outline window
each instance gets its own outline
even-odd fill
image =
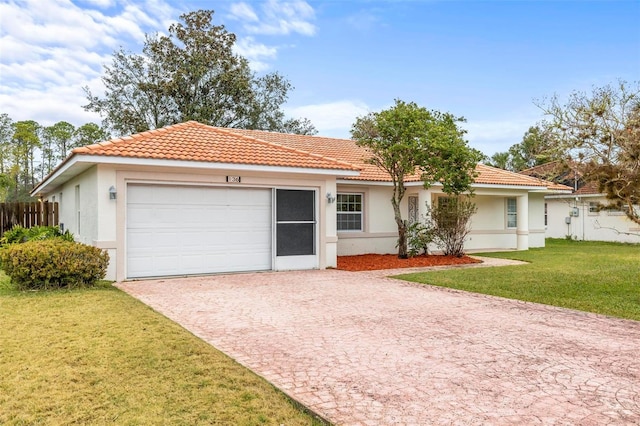
[[[363,231],[362,210],[363,194],[347,193],[338,193],[336,198],[337,208],[337,231]]]
[[[517,228],[517,202],[515,198],[507,198],[507,228]]]
[[[547,226],[548,224],[548,206],[546,202],[544,205],[544,225]]]
[[[415,223],[419,221],[419,213],[418,196],[409,196],[408,199],[408,216],[409,222],[410,224]]]
[[[441,196],[437,198],[438,206],[439,207],[443,209],[451,210],[455,209],[457,201],[458,200],[454,197]]]
[[[589,214],[596,215],[598,215],[600,210],[598,202],[589,202]]]

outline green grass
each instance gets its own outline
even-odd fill
[[[7,277],[0,273],[0,424],[18,425],[29,424],[116,424],[136,425],[157,424],[187,425],[204,424],[251,425],[267,424],[307,425],[320,423],[296,406],[282,393],[265,381],[180,327],[126,294],[105,283],[96,288],[67,291],[33,292],[18,292],[10,288]]]
[[[484,253],[478,255],[490,257],[520,260],[530,262],[526,265],[489,268],[451,270],[401,275],[396,277],[404,280],[527,301],[535,302],[630,319],[640,320],[640,244],[623,244],[596,242],[584,242],[548,239],[545,248],[514,252]]]

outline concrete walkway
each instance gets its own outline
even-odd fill
[[[120,283],[120,287],[262,376],[295,399],[332,422],[347,425],[487,425],[609,425],[640,425],[640,323],[546,306],[402,282],[374,274],[327,270],[295,272],[228,275]]]

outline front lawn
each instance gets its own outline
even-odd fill
[[[636,320],[640,320],[640,245],[548,239],[544,248],[513,252],[485,253],[478,255],[490,257],[513,259],[531,262],[527,265],[441,271],[400,275],[396,277],[405,280],[522,300],[535,302]]]
[[[287,397],[265,381],[188,332],[131,297],[107,284],[91,289],[45,292],[18,292],[9,288],[7,276],[0,274],[0,424],[159,424],[308,425],[317,423],[314,419],[297,408]]]

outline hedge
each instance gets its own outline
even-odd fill
[[[70,288],[92,286],[99,280],[104,278],[109,260],[108,254],[104,251],[95,247],[58,238],[42,240],[34,240],[21,244],[11,244],[0,249],[0,261],[3,269],[17,288],[21,290],[64,288]]]

